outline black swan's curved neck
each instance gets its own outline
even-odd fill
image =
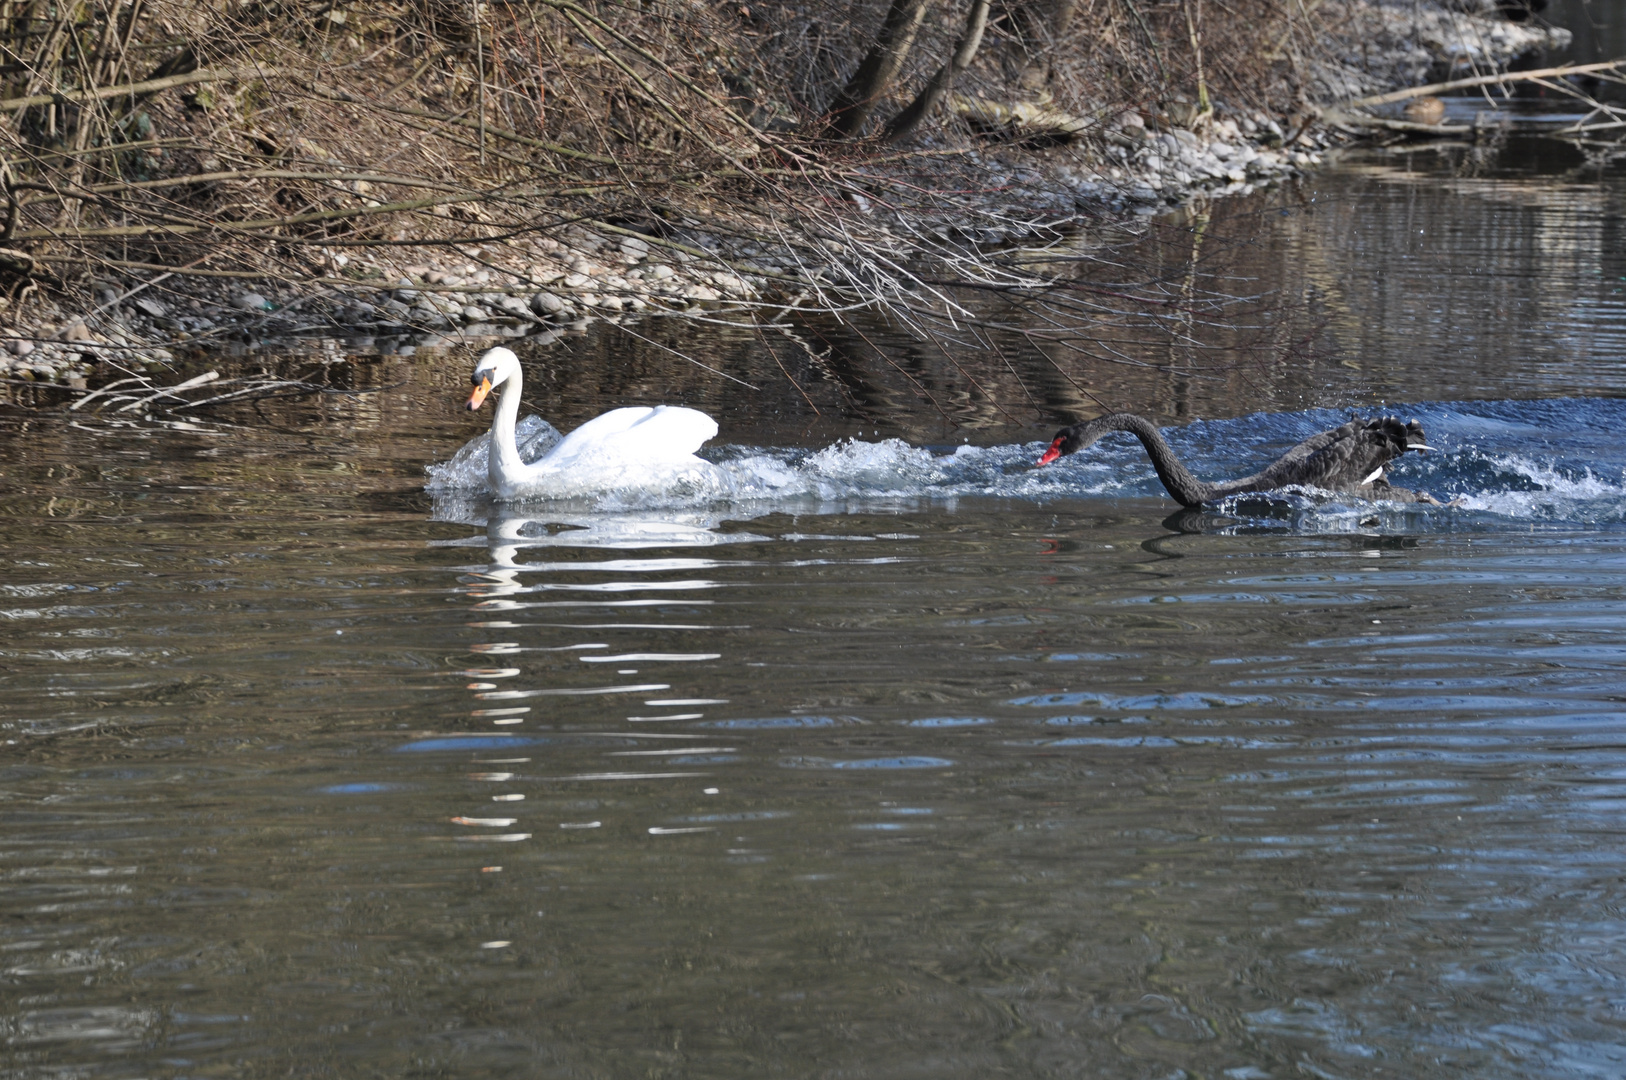
[[[1181,463],[1155,425],[1141,416],[1130,413],[1114,413],[1065,429],[1070,433],[1062,449],[1063,453],[1074,453],[1090,446],[1110,431],[1126,431],[1135,435],[1144,446],[1161,481],[1172,497],[1184,506],[1195,507],[1232,493],[1233,484],[1213,485],[1200,481]]]
[[[1307,486],[1399,501],[1433,501],[1428,495],[1390,487],[1383,475],[1387,463],[1411,450],[1428,450],[1420,423],[1404,423],[1392,416],[1368,420],[1356,419],[1303,440],[1262,471],[1212,485],[1198,480],[1178,459],[1153,423],[1133,413],[1115,413],[1061,430],[1038,464],[1045,464],[1060,456],[1084,450],[1110,431],[1132,432],[1145,448],[1158,475],[1169,494],[1186,507],[1195,507],[1241,493],[1273,491],[1292,486]]]

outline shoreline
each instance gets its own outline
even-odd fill
[[[336,337],[455,335],[464,340],[514,338],[642,312],[821,306],[852,296],[852,276],[839,274],[846,251],[814,235],[790,236],[778,244],[733,235],[690,217],[658,227],[583,222],[493,243],[369,249],[383,254],[352,256],[340,247],[319,249],[327,273],[296,280],[122,262],[120,275],[87,273],[61,295],[11,306],[11,325],[0,332],[0,401],[16,404],[18,384],[84,390],[120,377],[142,379],[176,370],[177,352],[224,347],[247,338],[291,338],[326,330]],[[907,258],[931,251],[907,235],[948,236],[968,251],[1153,215],[1199,200],[1246,194],[1318,168],[1328,150],[1357,141],[1361,134],[1312,109],[1295,119],[1221,106],[1192,127],[1173,123],[1165,113],[1125,106],[1072,144],[1033,150],[1014,143],[939,149],[929,137],[911,163],[955,196],[916,206],[871,205],[892,194],[890,173],[861,164],[855,175],[875,178],[868,196],[856,183],[836,195],[889,239],[902,236],[893,255]],[[1402,12],[1374,0],[1346,0],[1346,6],[1389,35],[1386,56],[1354,66],[1323,65],[1316,73],[1322,99],[1347,98],[1351,91],[1389,90],[1468,56],[1503,69],[1530,50],[1564,44],[1568,34],[1419,6]]]

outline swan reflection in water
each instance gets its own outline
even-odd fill
[[[431,519],[485,527],[483,535],[432,541],[434,547],[486,548],[490,565],[470,572],[478,574],[477,595],[491,599],[533,590],[519,581],[519,574],[539,567],[519,561],[522,550],[542,548],[595,548],[615,550],[699,548],[766,540],[758,534],[726,528],[737,514],[672,509],[635,511],[561,511],[555,508],[526,510],[463,496],[435,495]],[[710,560],[663,559],[661,569],[698,569],[710,564]]]

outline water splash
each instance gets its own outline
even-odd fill
[[[1233,497],[1191,518],[1200,531],[1264,529],[1331,533],[1374,530],[1435,531],[1495,527],[1512,522],[1583,526],[1626,523],[1626,452],[1615,435],[1626,423],[1626,402],[1601,398],[1530,402],[1438,403],[1407,408],[1401,414],[1424,423],[1435,453],[1407,455],[1391,465],[1392,482],[1457,501],[1451,508],[1371,501],[1309,489]],[[725,445],[708,449],[707,472],[654,477],[621,471],[585,477],[544,502],[552,512],[576,511],[590,516],[658,511],[704,511],[707,521],[758,516],[780,509],[833,513],[854,502],[989,497],[1045,504],[1058,499],[1147,498],[1163,500],[1175,511],[1137,440],[1115,433],[1086,452],[1035,470],[1043,441],[987,447],[963,446],[942,454],[895,439],[868,442],[852,438],[814,451]],[[1199,422],[1166,431],[1171,445],[1199,476],[1221,478],[1253,471],[1303,438],[1349,419],[1344,411],[1314,410]],[[484,520],[487,438],[481,435],[446,463],[429,468],[437,518]],[[538,457],[559,439],[558,431],[533,416],[519,423],[523,456]]]
[[[490,434],[488,430],[470,440],[448,462],[427,465],[429,480],[425,488],[430,492],[460,492],[477,493],[486,490],[488,478]],[[529,463],[540,459],[563,439],[562,433],[548,422],[534,415],[527,415],[515,424],[516,441],[522,460]]]

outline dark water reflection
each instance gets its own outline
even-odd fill
[[[1100,369],[1114,405],[1212,418],[1399,399],[1428,403],[1450,481],[1488,489],[1514,474],[1469,468],[1524,447],[1581,486],[1585,515],[1511,502],[1318,533],[1316,512],[1258,532],[1223,513],[1173,520],[1151,486],[1069,488],[1023,495],[854,494],[678,512],[513,511],[481,525],[434,519],[420,466],[447,457],[471,429],[448,405],[465,385],[465,356],[375,357],[355,370],[389,391],[224,415],[186,430],[4,413],[0,516],[0,1039],[7,1075],[950,1076],[1615,1076],[1622,1071],[1625,564],[1612,401],[1620,358],[1619,178],[1563,188],[1442,171],[1408,179],[1388,157],[1325,178],[1295,201],[1214,210],[1271,227],[1228,243],[1231,263],[1300,298],[1316,339],[1295,365],[1198,380],[1120,364]],[[765,387],[760,396],[605,335],[535,357],[535,400],[564,425],[657,386],[717,412],[732,446],[805,446],[881,425],[921,441],[1019,442],[967,393],[960,430],[854,344],[850,364],[895,399],[795,366],[823,416],[778,377],[758,339],[737,335],[704,356]],[[1256,419],[1194,428],[1180,445],[1215,472],[1242,467]],[[1443,250],[1401,243],[1419,220]],[[1061,393],[1029,416],[1068,410]]]

